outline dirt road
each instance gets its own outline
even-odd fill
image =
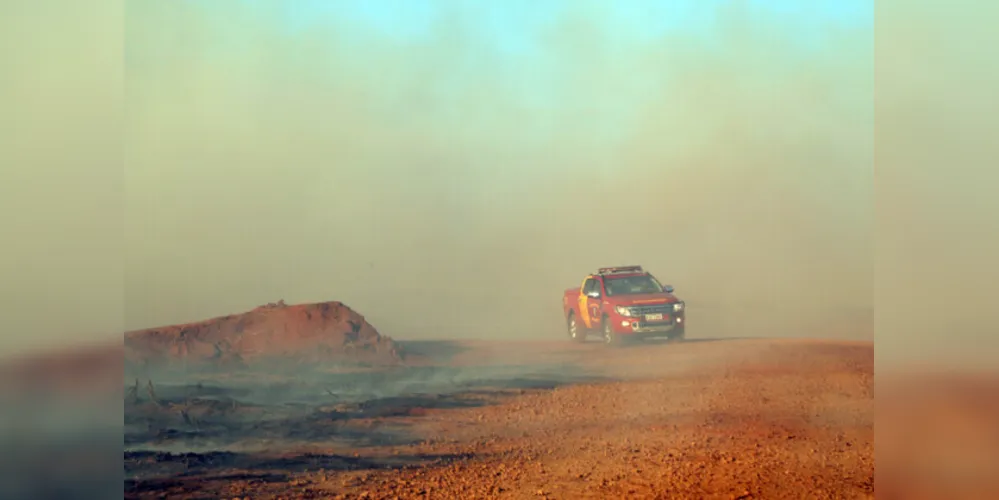
[[[191,389],[160,385],[155,403],[138,398],[126,406],[125,496],[187,498],[718,498],[865,498],[874,496],[874,448],[873,345],[868,343],[773,340],[706,340],[611,349],[599,344],[574,345],[567,342],[423,342],[406,344],[409,367],[395,374],[294,375],[303,391],[273,377],[269,397],[230,389],[224,404],[214,399],[212,410],[199,408]],[[208,393],[207,381],[196,388]]]

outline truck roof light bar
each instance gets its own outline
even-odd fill
[[[623,273],[638,273],[643,272],[643,268],[639,265],[635,265],[633,266],[629,266],[607,267],[598,269],[598,274],[601,275]]]

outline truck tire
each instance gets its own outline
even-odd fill
[[[681,328],[673,331],[668,334],[667,339],[669,342],[678,343],[684,341],[685,337],[685,328]]]
[[[605,344],[612,346],[620,346],[623,341],[622,337],[614,332],[608,317],[603,315],[601,322],[602,326],[602,338]]]
[[[569,335],[570,340],[577,342],[584,342],[586,338],[585,332],[582,332],[577,323],[575,315],[573,311],[570,311],[567,320],[567,331]]]

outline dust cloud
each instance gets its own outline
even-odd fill
[[[139,2],[127,4],[125,59],[125,328],[134,329],[243,311],[265,302],[341,300],[360,312],[381,332],[396,338],[561,338],[560,294],[598,266],[642,263],[690,303],[692,335],[778,335],[870,338],[873,301],[873,30],[830,25],[802,26],[739,1],[713,8],[710,33],[680,29],[656,35],[638,31],[604,4],[580,2],[545,22],[525,22],[519,38],[534,44],[532,49],[505,48],[478,26],[469,8],[442,2],[424,35],[396,38],[338,12],[327,12],[292,30],[275,3]],[[835,318],[845,326],[812,328]],[[822,43],[802,43],[803,30]]]
[[[995,138],[999,105],[993,96],[999,83],[999,61],[989,48],[999,45],[994,21],[999,15],[999,5],[962,0],[954,3],[878,1],[877,82],[877,199],[876,308],[877,444],[875,457],[880,473],[876,486],[885,496],[951,498],[958,495],[996,497],[999,462],[995,423],[999,417],[997,373],[999,352],[994,316],[999,269],[994,260],[999,251],[999,207],[994,192],[999,176],[995,167],[999,146]]]
[[[122,250],[123,246],[121,136],[122,49],[122,8],[111,3],[89,4],[59,0],[5,0],[0,6],[0,224],[0,357],[14,357],[43,350],[100,341],[120,342],[123,325],[122,288]]]
[[[945,5],[924,1],[879,3],[878,80],[877,277],[876,281],[878,368],[931,369],[954,368],[996,371],[999,352],[994,316],[999,268],[994,260],[999,251],[999,203],[994,194],[999,175],[995,167],[999,146],[994,138],[999,107],[993,96],[999,83],[999,60],[987,49],[999,43],[992,19],[999,17],[999,5],[966,1]]]

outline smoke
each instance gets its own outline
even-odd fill
[[[0,356],[19,356],[34,350],[102,340],[119,341],[123,323],[122,286],[122,248],[121,81],[122,8],[112,2],[88,5],[60,0],[8,0],[0,5],[0,216],[0,305]]]
[[[999,178],[995,165],[997,144],[993,137],[999,108],[992,96],[999,81],[998,61],[985,48],[997,43],[991,21],[999,12],[996,5],[965,2],[945,7],[932,2],[890,2],[884,6],[884,39],[878,43],[878,226],[877,279],[879,369],[915,364],[918,372],[928,363],[937,367],[995,370],[998,347],[994,324],[995,285],[999,270],[994,261],[999,249],[999,210],[992,190]],[[921,314],[921,304],[947,303],[940,313]]]
[[[999,274],[994,258],[999,252],[999,211],[993,189],[999,179],[995,165],[999,146],[994,138],[999,107],[993,97],[999,81],[999,60],[987,49],[998,44],[993,20],[999,15],[999,6],[988,2],[878,2],[878,67],[877,234],[876,329],[878,393],[876,461],[882,472],[875,485],[884,495],[950,498],[956,491],[983,492],[983,496],[994,496],[999,458],[995,444],[997,355],[999,347],[995,333],[995,285]]]
[[[869,325],[872,300],[873,35],[871,27],[807,24],[738,1],[700,7],[705,24],[659,32],[638,29],[634,17],[671,16],[671,12],[625,12],[600,2],[576,2],[524,19],[515,37],[484,28],[481,16],[460,3],[437,3],[423,30],[403,36],[330,8],[292,27],[280,3],[132,2],[126,10],[125,257],[126,328],[133,329],[241,311],[279,298],[291,302],[341,300],[365,315],[382,332],[395,337],[552,338],[562,335],[559,295],[599,266],[641,263],[686,299],[699,334],[859,335],[856,325]],[[842,319],[848,310],[850,329],[813,330],[816,325]]]

